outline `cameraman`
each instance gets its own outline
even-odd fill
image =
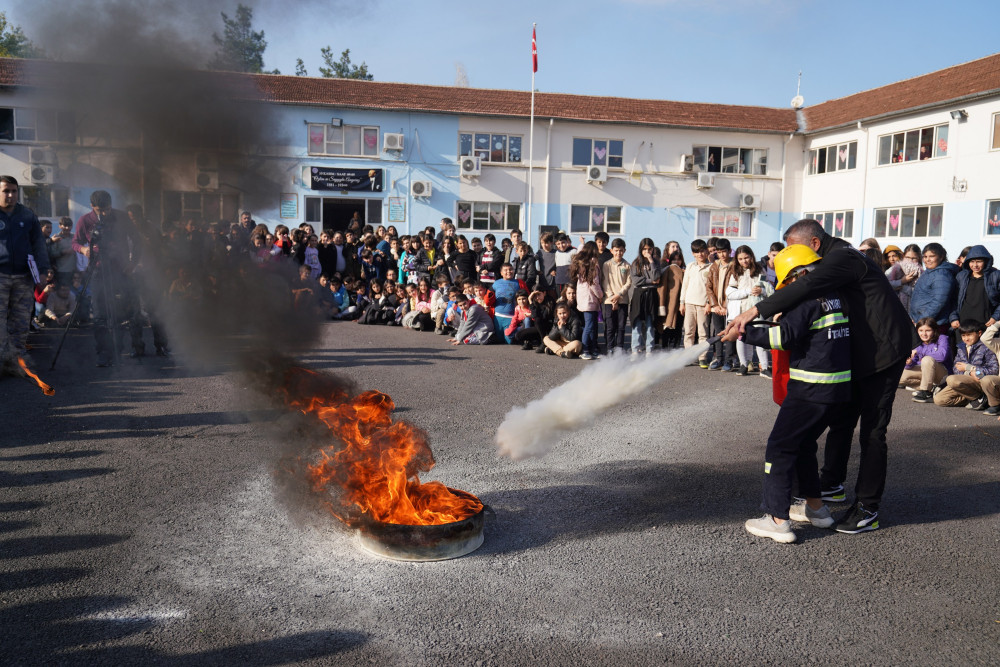
[[[136,266],[141,245],[139,231],[124,211],[112,208],[112,196],[106,191],[99,190],[92,193],[90,200],[92,210],[78,220],[72,249],[86,256],[91,265],[87,269],[95,272],[90,282],[94,297],[94,317],[97,364],[100,368],[110,366],[115,362],[117,351],[113,347],[110,329],[123,320],[128,320],[134,357],[142,357],[145,351],[142,336],[142,324],[139,318],[139,304],[132,275]],[[116,302],[121,305],[122,312],[116,312]]]

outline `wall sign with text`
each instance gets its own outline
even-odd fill
[[[319,167],[310,167],[310,186],[312,190],[339,191],[352,191],[357,192],[362,191],[382,193],[383,189],[383,169],[350,169]]]

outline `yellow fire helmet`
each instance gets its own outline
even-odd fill
[[[778,290],[784,287],[787,280],[797,268],[810,265],[820,260],[820,256],[808,246],[799,244],[789,246],[782,250],[773,259]]]

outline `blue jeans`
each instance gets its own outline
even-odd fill
[[[597,311],[583,311],[584,323],[582,334],[582,340],[583,350],[592,354],[599,354],[599,349],[597,345],[597,329],[598,315]]]
[[[633,322],[631,340],[631,351],[636,352],[645,344],[647,353],[652,353],[654,343],[653,328],[653,317],[650,315],[643,319],[638,319]]]

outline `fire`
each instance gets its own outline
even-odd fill
[[[55,394],[55,390],[49,385],[42,381],[39,376],[30,370],[23,358],[18,357],[18,363],[19,365],[26,375],[35,381],[35,382],[46,396],[52,396]]]
[[[353,525],[367,520],[404,525],[436,525],[460,521],[478,513],[483,505],[473,496],[458,496],[439,482],[421,483],[417,473],[429,471],[435,463],[425,433],[407,422],[393,422],[391,413],[395,406],[389,395],[376,391],[366,391],[352,398],[344,388],[323,383],[324,376],[299,367],[292,367],[285,374],[285,400],[289,406],[316,418],[325,425],[338,444],[322,447],[305,468],[312,491],[322,495],[334,489],[341,502],[328,504],[330,511],[344,522]]]

